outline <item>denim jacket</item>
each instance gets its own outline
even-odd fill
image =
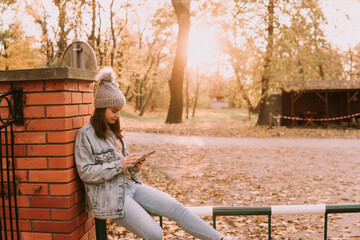
[[[76,136],[74,153],[75,157],[76,167],[79,175],[84,184],[85,192],[85,210],[91,212],[95,218],[104,219],[113,219],[122,218],[124,214],[123,211],[125,192],[125,180],[124,169],[122,166],[121,157],[129,155],[125,142],[121,140],[123,147],[122,156],[116,149],[113,136],[110,136],[104,140],[97,137],[90,122],[80,129]],[[138,183],[142,184],[140,178],[136,175],[139,170],[136,166],[128,169],[134,181]]]

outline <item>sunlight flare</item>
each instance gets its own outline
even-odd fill
[[[190,68],[195,68],[217,62],[217,57],[220,53],[217,45],[215,28],[210,26],[202,27],[195,27],[195,26],[191,28],[189,39],[188,60],[188,64]]]

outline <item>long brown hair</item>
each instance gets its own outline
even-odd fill
[[[90,122],[92,125],[94,129],[97,136],[101,139],[105,139],[107,138],[107,134],[109,130],[113,132],[113,134],[118,138],[122,140],[123,136],[121,133],[123,129],[121,129],[120,124],[120,118],[116,120],[114,124],[110,124],[106,122],[105,116],[105,112],[106,108],[95,108],[94,114],[91,117]]]

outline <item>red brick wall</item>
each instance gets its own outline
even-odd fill
[[[73,152],[75,136],[79,128],[88,122],[93,109],[93,88],[91,80],[57,79],[53,80],[37,80],[8,82],[0,80],[0,92],[4,92],[13,87],[23,87],[25,103],[24,111],[25,126],[14,126],[15,136],[15,157],[16,175],[20,177],[20,182],[18,186],[19,191],[18,195],[19,225],[22,240],[56,240],[79,239],[86,240],[95,238],[95,232],[94,221],[90,214],[84,211],[84,204],[82,183],[78,177],[75,166]]]

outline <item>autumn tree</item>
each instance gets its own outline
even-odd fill
[[[18,7],[15,5],[16,1],[6,0],[8,1],[0,1],[0,10],[1,14],[0,21],[0,69],[8,70],[13,69],[17,69],[30,68],[39,65],[41,61],[41,57],[37,53],[37,52],[32,46],[35,40],[33,37],[26,36],[22,27],[21,22],[16,16],[10,24],[5,25],[2,17],[7,14],[5,12],[11,8],[12,11],[19,12]]]
[[[43,2],[37,0],[30,2],[25,2],[27,15],[28,14],[33,17],[35,23],[38,24],[41,30],[41,47],[40,51],[46,56],[46,66],[58,65],[70,40],[70,32],[72,37],[72,41],[82,39],[85,34],[86,36],[86,26],[88,25],[83,22],[83,17],[91,11],[91,4],[83,0],[67,0],[63,1],[53,0],[52,4],[58,11],[57,23],[53,26],[50,22],[51,13],[44,6]]]
[[[269,0],[267,8],[267,36],[266,40],[267,44],[266,50],[264,54],[264,69],[261,82],[262,86],[259,117],[257,124],[262,125],[268,124],[268,114],[266,111],[267,101],[269,90],[280,89],[283,82],[289,82],[316,80],[331,80],[341,78],[342,66],[340,54],[334,50],[326,39],[324,31],[324,27],[327,23],[325,17],[319,4],[319,0],[309,0],[285,2],[273,1]],[[285,19],[289,19],[289,21],[280,20],[280,16]],[[279,11],[276,14],[275,10]]]
[[[73,40],[78,40],[85,39],[83,38],[87,35],[86,33],[88,30],[88,25],[86,21],[84,21],[84,16],[86,15],[90,15],[92,11],[93,3],[92,3],[87,0],[70,0],[68,4],[67,9],[69,21],[69,27],[73,33],[73,35],[74,33]]]
[[[275,67],[276,71],[275,77],[277,82],[293,82],[302,83],[309,80],[329,80],[341,78],[342,70],[341,55],[333,48],[327,40],[323,29],[326,24],[326,20],[317,0],[312,1],[294,2],[288,8],[285,12],[289,17],[289,23],[280,25],[279,30],[281,38],[276,38],[276,45],[282,48],[276,48],[275,55],[278,60]]]
[[[275,0],[269,0],[266,7],[267,9],[267,13],[266,22],[267,26],[266,31],[267,35],[266,36],[266,43],[267,41],[266,49],[264,55],[264,67],[261,79],[261,98],[259,104],[259,115],[257,123],[259,125],[264,125],[268,124],[268,113],[266,112],[266,108],[267,100],[269,92],[269,84],[271,80],[271,75],[272,71],[271,67],[273,58],[274,44],[274,38],[275,16]]]
[[[100,14],[105,7],[98,4],[95,10],[98,22],[97,29],[93,30],[94,34],[90,33],[90,35],[96,35],[94,47],[98,58],[98,66],[109,65],[113,67],[118,76],[118,80],[121,88],[130,105],[135,102],[135,109],[139,111],[139,115],[143,115],[148,107],[154,105],[165,107],[167,106],[162,105],[168,94],[164,80],[169,78],[169,61],[168,57],[172,55],[173,29],[176,20],[170,4],[161,4],[162,8],[152,9],[147,11],[147,3],[126,1],[117,6],[115,2],[109,2],[108,8],[110,11],[108,28],[102,30],[101,24],[104,20]],[[142,7],[145,11],[138,11]]]
[[[82,39],[85,30],[84,29],[83,14],[88,12],[87,8],[90,8],[90,4],[86,1],[82,0],[53,0],[53,2],[57,8],[59,13],[58,18],[56,34],[57,41],[56,44],[56,49],[55,60],[59,63],[68,45],[69,35],[70,32],[73,32],[74,35],[73,40],[78,40]]]
[[[26,12],[31,16],[34,18],[34,22],[40,26],[41,30],[41,38],[40,42],[41,44],[40,52],[45,55],[46,59],[46,65],[49,66],[54,62],[54,48],[53,41],[49,36],[49,20],[50,15],[45,8],[43,4],[38,1],[35,1],[31,3],[33,4],[26,3]]]
[[[177,16],[179,28],[178,32],[177,43],[177,47],[170,81],[169,79],[170,97],[170,101],[169,108],[166,120],[166,123],[182,123],[183,105],[183,88],[184,72],[187,60],[187,53],[189,36],[190,28],[190,0],[172,0],[172,4],[175,10]]]
[[[347,69],[344,70],[345,75],[345,79],[350,80],[354,80],[359,79],[360,75],[360,44],[358,44],[353,48],[350,47],[347,52],[345,52],[343,57],[345,62],[349,64],[348,65]]]
[[[34,38],[32,37],[25,36],[20,24],[17,20],[16,22],[8,26],[8,29],[0,33],[0,69],[8,70],[13,69],[21,69],[32,68],[39,65],[42,59],[36,54],[36,50],[33,49],[31,45],[34,43]]]
[[[95,49],[95,44],[96,38],[95,34],[96,28],[96,17],[97,1],[95,0],[91,0],[91,12],[90,12],[92,17],[91,20],[91,30],[89,35],[88,33],[87,40],[90,46],[94,49]]]
[[[7,51],[9,47],[9,41],[15,38],[16,37],[12,32],[13,27],[14,29],[14,25],[10,26],[6,29],[3,25],[4,25],[3,19],[4,13],[10,6],[16,3],[16,0],[4,0],[0,1],[0,56],[3,61],[4,62],[9,57]],[[5,63],[3,63],[6,70],[10,67]]]
[[[135,109],[139,110],[139,115],[142,116],[155,97],[159,96],[159,94],[164,88],[162,83],[168,74],[159,73],[168,68],[167,64],[162,67],[159,65],[164,62],[169,53],[165,53],[165,49],[171,49],[171,39],[173,38],[172,27],[174,24],[174,17],[171,11],[170,5],[164,4],[162,8],[157,9],[153,15],[149,11],[148,14],[143,13],[132,20],[136,22],[135,27],[136,32],[129,33],[125,40],[121,45],[127,46],[123,52],[121,64],[121,78],[127,83],[127,87],[125,94],[129,100],[135,100]]]
[[[59,63],[62,56],[66,49],[67,45],[67,39],[68,35],[71,30],[72,29],[68,26],[68,22],[67,9],[66,7],[69,1],[67,0],[63,1],[57,0],[53,0],[53,2],[57,8],[59,13],[58,20],[57,42],[57,47],[55,57],[57,62]]]
[[[247,2],[233,1],[233,2],[218,6],[214,10],[214,14],[221,15],[220,18],[219,24],[224,32],[224,35],[218,37],[222,52],[228,56],[228,60],[234,74],[235,84],[232,95],[237,95],[241,96],[245,103],[243,106],[247,106],[249,112],[254,112],[259,99],[256,93],[259,89],[258,79],[260,78],[261,66],[258,50],[254,43],[255,37],[253,34],[257,30],[252,28],[251,29],[249,22],[255,22],[257,16],[254,4]]]

